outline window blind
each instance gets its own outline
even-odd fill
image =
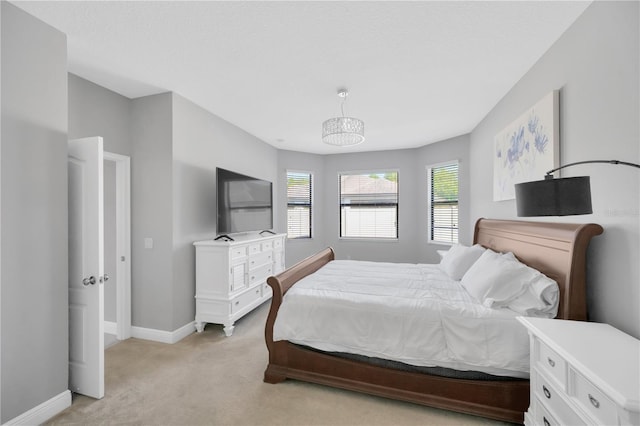
[[[430,239],[435,242],[454,243],[458,243],[458,162],[448,164],[430,168],[428,174],[430,195],[429,200],[429,209]]]
[[[304,172],[291,172],[287,171],[287,235],[289,239],[306,238],[311,238],[312,234],[312,174]]]
[[[340,203],[340,237],[365,238],[379,238],[398,239],[398,171],[376,171],[375,172],[353,173],[339,173]]]

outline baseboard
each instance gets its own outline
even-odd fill
[[[171,343],[176,343],[179,341],[192,334],[196,331],[195,326],[195,321],[193,321],[172,332],[172,339]]]
[[[5,425],[37,425],[42,424],[72,405],[71,391],[67,390],[58,395],[5,423]]]
[[[117,335],[117,323],[115,322],[108,321],[104,321],[104,333],[110,334]]]
[[[172,331],[172,332],[147,328],[132,326],[132,337],[141,339],[154,341],[163,343],[174,344],[191,334],[195,332],[195,321],[193,321],[176,330]]]

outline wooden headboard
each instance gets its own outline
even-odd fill
[[[474,243],[499,252],[513,252],[520,261],[540,271],[558,283],[560,292],[560,302],[557,319],[587,320],[586,291],[586,254],[588,245],[592,237],[599,235],[604,231],[601,226],[593,223],[579,224],[480,219],[475,224]]]

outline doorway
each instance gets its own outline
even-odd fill
[[[131,255],[130,240],[131,236],[130,225],[130,157],[104,151],[104,250],[105,272],[109,276],[109,280],[105,283],[104,296],[104,316],[105,348],[125,339],[131,338]]]

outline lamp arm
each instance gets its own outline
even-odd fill
[[[564,168],[576,165],[592,163],[603,163],[619,165],[625,165],[633,167],[640,168],[640,164],[633,163],[616,160],[590,160],[586,161],[583,161],[571,163],[564,165],[546,172],[545,179],[553,179],[552,175],[554,172]]]

